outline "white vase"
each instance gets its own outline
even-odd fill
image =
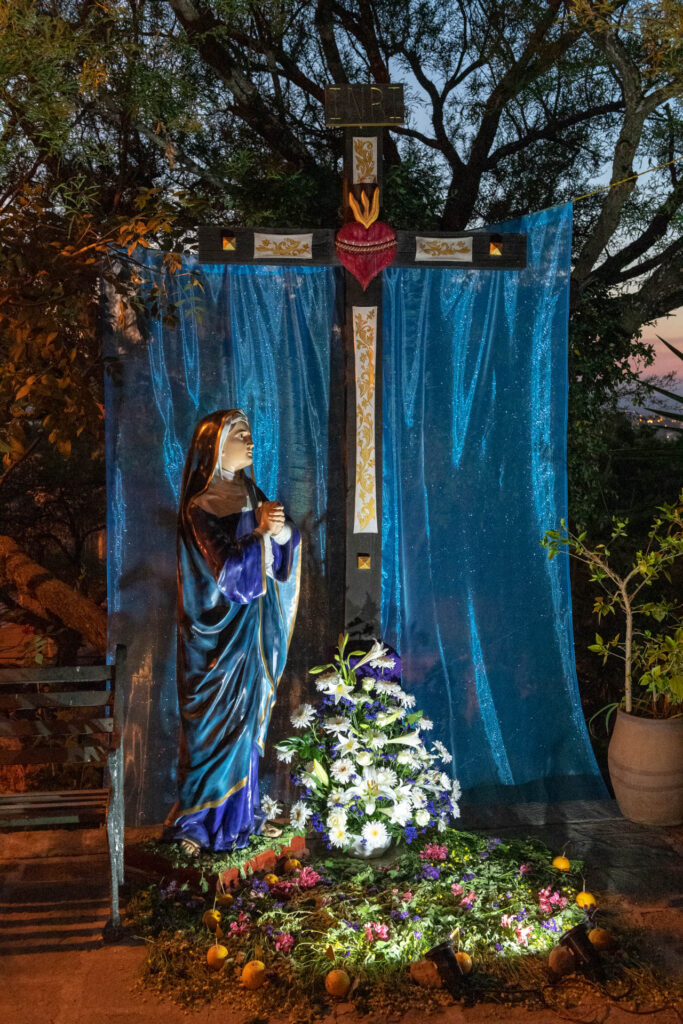
[[[392,839],[389,835],[386,841],[381,845],[370,848],[367,844],[362,843],[361,837],[354,837],[351,844],[347,847],[346,852],[351,856],[359,858],[368,859],[378,858],[388,851],[392,843]]]

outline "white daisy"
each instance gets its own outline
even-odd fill
[[[388,743],[388,738],[386,734],[382,732],[380,732],[372,735],[369,741],[370,746],[374,749],[382,749]]]
[[[296,729],[305,729],[311,724],[315,716],[315,710],[309,703],[303,703],[290,715],[290,720]]]
[[[460,815],[460,810],[458,804],[452,801],[451,815],[453,819],[457,819]]]
[[[457,779],[454,779],[452,783],[451,792],[451,800],[455,803],[459,800],[462,794],[460,783]]]
[[[265,812],[267,819],[272,819],[281,814],[282,809],[279,804],[268,795],[263,797],[261,802],[262,810]]]
[[[290,822],[294,828],[303,828],[311,814],[311,811],[303,801],[298,801],[292,806],[290,814]]]
[[[331,827],[328,832],[331,845],[338,847],[342,847],[348,843],[348,834],[346,829],[346,825],[343,823]]]
[[[415,696],[411,694],[401,691],[397,696],[403,706],[407,708],[411,708],[415,706],[416,700]]]
[[[368,821],[363,826],[362,833],[362,837],[366,842],[368,849],[374,849],[387,843],[389,836],[386,827],[383,822],[377,821]]]
[[[347,759],[340,759],[333,762],[331,768],[331,773],[336,780],[343,783],[349,781],[354,774],[354,766],[351,760]]]
[[[410,798],[414,808],[424,808],[427,802],[427,798],[421,789],[416,787],[411,790]]]
[[[449,775],[444,772],[439,774],[439,783],[443,789],[450,789],[451,785],[451,779]]]
[[[277,746],[275,748],[277,755],[278,760],[288,765],[292,760],[294,756],[295,752],[293,749],[288,749]]]
[[[329,732],[338,734],[347,731],[351,728],[351,724],[349,720],[342,715],[326,717],[323,722],[323,729]]]
[[[380,768],[377,772],[377,781],[380,786],[389,787],[393,787],[397,785],[398,781],[398,777],[392,769],[388,768]]]
[[[389,820],[392,824],[396,824],[400,826],[406,825],[410,820],[412,816],[412,809],[409,801],[405,800],[398,800],[389,810]]]
[[[329,672],[318,677],[316,681],[316,688],[322,692],[327,692],[334,687],[341,677],[338,672]]]
[[[345,826],[347,821],[347,813],[345,808],[341,807],[334,807],[330,812],[327,819],[328,829],[337,826]]]
[[[450,763],[452,760],[452,756],[448,750],[442,742],[438,740],[435,740],[433,746],[433,748],[437,750],[440,756],[441,760],[445,763]]]
[[[393,669],[395,665],[395,659],[391,657],[387,657],[383,655],[371,659],[369,663],[373,668],[388,669]]]
[[[434,724],[431,720],[426,718],[422,718],[418,724],[419,729],[425,731],[429,731],[434,728]]]
[[[396,695],[397,691],[400,691],[400,687],[393,683],[388,681],[378,680],[375,684],[376,691],[381,694],[392,695]]]
[[[424,827],[428,825],[430,820],[430,813],[426,808],[422,808],[417,810],[415,814],[415,820],[416,824],[420,827]]]

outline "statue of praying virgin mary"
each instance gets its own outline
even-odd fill
[[[246,415],[241,409],[214,412],[197,423],[184,468],[178,522],[178,689],[181,723],[178,800],[167,821],[185,852],[229,850],[246,846],[251,835],[261,833],[266,817],[259,804],[258,769],[279,679],[284,669],[298,601],[299,548],[300,534],[279,501],[269,501],[244,470],[252,464],[253,443]]]

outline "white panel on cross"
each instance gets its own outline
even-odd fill
[[[352,308],[355,363],[356,402],[356,445],[354,533],[377,533],[376,471],[375,442],[376,341],[378,316],[376,307],[354,307]]]
[[[416,244],[415,261],[452,262],[472,262],[472,236],[468,237],[416,237]]]

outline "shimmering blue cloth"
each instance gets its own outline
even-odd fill
[[[500,227],[528,233],[528,268],[520,273],[435,269],[390,269],[384,273],[383,490],[383,635],[402,654],[404,684],[435,724],[432,736],[443,741],[454,756],[453,769],[471,801],[550,800],[606,796],[581,711],[575,668],[567,559],[549,561],[538,541],[567,514],[565,455],[566,451],[568,315],[572,207],[567,204]]]
[[[146,251],[143,257],[145,282],[163,286],[176,304],[177,324],[138,314],[119,326],[116,307],[105,331],[108,513],[107,534],[110,641],[128,645],[124,742],[126,819],[131,826],[165,821],[178,796],[179,709],[176,676],[176,532],[183,465],[196,422],[212,410],[239,407],[247,412],[255,444],[254,478],[267,497],[281,500],[301,531],[302,572],[299,609],[285,674],[280,682],[260,769],[262,793],[286,789],[289,769],[276,760],[271,744],[291,732],[290,713],[303,699],[307,670],[336,639],[342,617],[340,575],[343,553],[343,528],[338,526],[344,502],[341,478],[343,388],[329,384],[341,379],[340,272],[326,267],[202,266],[189,257],[175,277],[163,273],[160,252]],[[219,843],[223,818],[215,814],[207,826]],[[280,583],[281,598],[291,584]]]

